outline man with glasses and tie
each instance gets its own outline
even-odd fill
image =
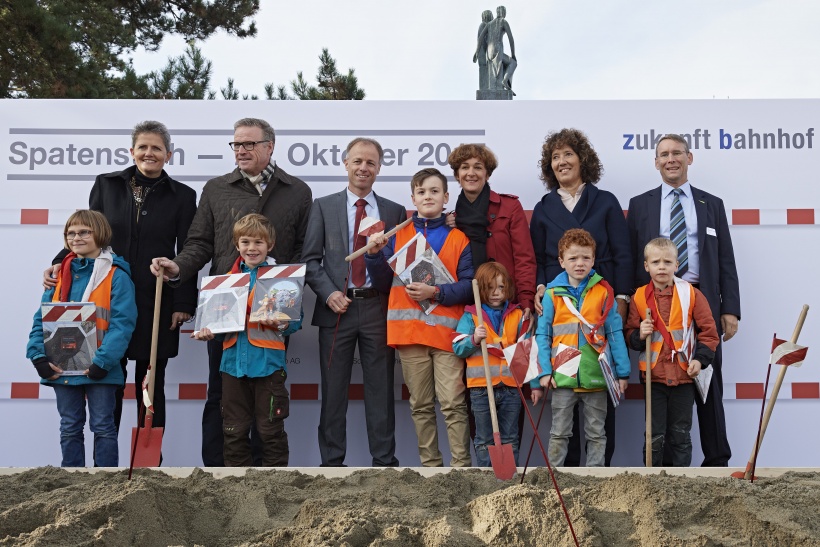
[[[239,253],[232,240],[233,226],[237,220],[250,213],[259,213],[268,218],[275,228],[275,245],[270,255],[280,264],[300,262],[312,197],[311,189],[301,180],[286,173],[272,159],[275,142],[275,133],[271,125],[262,119],[244,118],[234,123],[234,136],[229,145],[234,154],[237,167],[229,173],[209,180],[204,187],[196,214],[191,225],[182,251],[172,260],[163,257],[154,259],[151,268],[156,276],[159,266],[165,267],[165,278],[173,283],[194,277],[207,262],[211,261],[210,275],[221,275],[229,272]],[[209,375],[207,398],[203,415],[202,457],[204,466],[223,466],[222,448],[221,377],[219,372],[222,350],[221,342],[208,341]]]
[[[730,231],[723,200],[690,185],[688,178],[688,168],[694,160],[687,141],[681,135],[667,134],[659,142],[656,149],[655,164],[664,182],[661,186],[631,199],[628,211],[628,223],[635,266],[636,285],[641,286],[651,282],[643,264],[644,246],[651,240],[658,237],[669,237],[678,249],[679,270],[676,275],[692,284],[702,292],[709,304],[717,326],[725,343],[737,333],[740,314],[740,290]],[[718,344],[712,364],[713,374],[706,402],[696,397],[701,444],[704,455],[702,466],[727,466],[731,455],[726,429],[722,397],[722,344]]]
[[[355,350],[357,344],[363,375],[363,393],[368,440],[373,466],[398,466],[395,454],[394,381],[395,356],[393,349],[387,346],[386,321],[388,295],[373,288],[365,268],[364,255],[347,264],[344,257],[366,244],[366,238],[357,234],[363,216],[382,220],[386,232],[407,218],[405,207],[375,194],[372,188],[384,157],[382,146],[375,140],[361,137],[352,140],[347,147],[344,162],[349,186],[340,192],[316,199],[311,210],[302,256],[307,265],[306,280],[317,296],[312,324],[319,327],[319,337],[321,380],[321,404],[318,437],[322,466],[343,466],[346,454],[346,415],[348,407],[348,395]]]

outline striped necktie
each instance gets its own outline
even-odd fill
[[[687,233],[686,222],[682,205],[680,201],[680,196],[682,192],[679,188],[673,190],[674,196],[670,216],[670,239],[675,243],[678,253],[679,268],[676,274],[679,278],[687,271],[688,267]]]

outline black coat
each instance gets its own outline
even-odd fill
[[[173,258],[183,246],[196,210],[196,192],[191,188],[168,177],[156,183],[145,199],[138,221],[130,181],[137,168],[131,165],[127,170],[97,176],[89,197],[89,208],[102,212],[112,227],[113,235],[111,246],[114,252],[129,262],[133,279],[138,313],[136,326],[126,356],[132,360],[149,360],[150,352],[156,279],[149,269],[152,258],[161,256]],[[179,329],[170,330],[172,312],[195,313],[197,304],[196,276],[175,288],[163,284],[157,354],[158,358],[170,358],[178,355]]]

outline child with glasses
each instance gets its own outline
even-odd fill
[[[113,254],[109,246],[112,235],[110,225],[101,213],[88,210],[79,210],[70,216],[65,226],[64,244],[71,252],[64,258],[56,287],[44,291],[42,302],[91,302],[96,304],[97,347],[90,367],[81,375],[65,375],[63,370],[46,357],[42,312],[39,308],[35,314],[26,354],[42,379],[40,383],[54,387],[60,418],[60,437],[63,467],[85,467],[84,431],[87,399],[90,429],[94,435],[95,462],[102,467],[118,467],[118,451],[117,430],[114,420],[115,393],[118,387],[125,383],[120,361],[125,353],[135,326],[137,312],[129,265],[122,257]]]

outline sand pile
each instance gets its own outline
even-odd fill
[[[294,471],[249,471],[245,476],[216,479],[199,469],[186,479],[173,479],[163,473],[143,470],[128,482],[126,473],[71,473],[55,468],[46,468],[0,477],[0,545],[223,546],[245,545],[342,546],[493,546],[573,545],[566,523],[546,470],[529,472],[523,485],[498,482],[491,472],[476,470],[448,473],[426,478],[411,470],[365,470],[337,480],[310,476]],[[746,546],[751,545],[820,546],[820,473],[789,473],[776,478],[762,479],[753,484],[739,480],[627,474],[602,479],[559,473],[558,480],[582,546]]]

